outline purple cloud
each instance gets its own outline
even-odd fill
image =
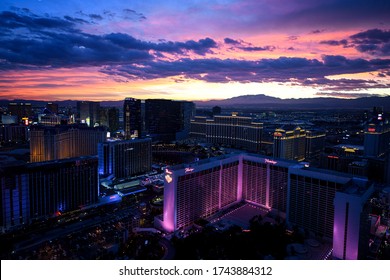
[[[231,45],[235,46],[232,49],[236,48],[241,50],[250,52],[261,51],[271,51],[275,50],[276,47],[274,46],[262,46],[264,47],[258,46],[254,46],[250,43],[245,42],[242,40],[237,40],[229,38],[225,38],[224,41],[225,44]]]
[[[320,44],[324,44],[334,46],[346,46],[348,45],[348,41],[344,39],[342,40],[328,40],[320,41]]]
[[[372,60],[350,59],[340,56],[324,56],[322,61],[314,59],[283,57],[276,59],[262,59],[255,61],[250,61],[230,59],[223,60],[219,59],[183,59],[176,61],[150,61],[141,67],[135,67],[131,65],[107,66],[101,71],[107,74],[117,76],[122,76],[130,80],[137,79],[147,79],[164,78],[176,76],[181,76],[185,78],[201,80],[211,82],[225,83],[230,81],[243,82],[289,82],[294,81],[298,84],[314,86],[322,85],[324,86],[328,84],[338,89],[369,88],[381,88],[384,86],[374,82],[368,82],[364,81],[352,82],[346,81],[333,82],[333,80],[325,79],[325,76],[350,73],[354,73],[362,71],[372,71],[390,68],[390,60]]]
[[[239,45],[243,42],[242,41],[236,40],[229,38],[225,38],[224,41],[225,44]]]
[[[366,31],[355,34],[350,37],[355,46],[357,50],[363,53],[368,53],[373,55],[384,56],[390,56],[390,30],[372,29]]]

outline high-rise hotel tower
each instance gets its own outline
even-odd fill
[[[364,247],[368,246],[368,241],[363,243],[368,215],[365,205],[375,188],[364,178],[355,178],[350,175],[324,170],[312,168],[294,161],[287,161],[247,154],[238,155],[228,155],[204,160],[185,165],[179,165],[166,169],[165,174],[164,205],[163,215],[155,218],[155,226],[168,232],[172,232],[190,226],[199,218],[207,218],[236,203],[243,201],[276,211],[280,216],[285,217],[288,224],[297,226],[333,242],[334,246],[334,258],[347,259],[356,259],[359,252],[364,251]]]

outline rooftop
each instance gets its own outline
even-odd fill
[[[365,194],[369,188],[370,187],[370,183],[366,180],[357,178],[353,178],[345,187],[343,190],[343,192],[351,195],[361,196]]]

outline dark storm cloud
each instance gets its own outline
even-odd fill
[[[348,45],[348,41],[344,39],[342,40],[328,40],[320,41],[320,44],[324,44],[334,46],[344,46]]]
[[[78,24],[88,24],[89,22],[85,20],[80,18],[76,18],[68,16],[64,16],[64,20],[65,19],[68,21]]]
[[[336,40],[327,40],[321,41],[318,43],[334,46],[342,46],[345,48],[349,47],[353,47],[360,52],[378,56],[390,56],[390,30],[372,29],[351,35],[348,39]]]
[[[297,84],[308,85],[318,85],[328,83],[332,84],[332,80],[325,79],[324,76],[382,69],[388,69],[390,66],[390,60],[361,60],[359,59],[351,60],[341,56],[324,56],[322,61],[314,59],[283,57],[276,59],[263,59],[255,61],[247,61],[231,59],[222,60],[220,59],[183,59],[171,62],[165,61],[152,61],[140,67],[134,67],[131,65],[109,66],[102,71],[107,74],[122,76],[130,79],[148,79],[163,78],[177,76],[211,82],[228,82],[232,81],[241,82],[291,82],[292,78]],[[376,84],[365,83],[365,88],[370,88],[381,87],[381,85]],[[347,88],[353,88],[348,86],[348,81],[344,81],[343,84],[337,84],[337,86]],[[307,78],[316,80],[309,83]],[[365,82],[360,81],[360,86]]]
[[[348,39],[336,40],[327,40],[321,41],[318,43],[334,46],[342,46],[346,48],[354,47],[358,51],[362,53],[366,53],[377,56],[390,56],[390,30],[372,29],[365,31],[361,32],[351,35]]]
[[[90,21],[89,23],[96,23],[96,22],[104,20],[104,19],[109,20],[113,20],[114,18],[118,18],[126,20],[135,21],[142,21],[147,19],[145,15],[141,13],[136,12],[135,10],[129,9],[124,9],[119,12],[120,13],[115,13],[108,10],[103,10],[101,14],[94,13],[90,14],[83,11],[78,11],[77,14],[86,19]]]
[[[343,56],[336,56],[324,55],[321,60],[295,57],[282,57],[269,59],[249,60],[208,58],[168,60],[163,54],[172,54],[176,56],[194,53],[204,57],[218,47],[216,41],[210,38],[180,42],[166,41],[150,42],[137,39],[127,34],[119,33],[114,33],[103,35],[92,35],[77,29],[78,19],[72,18],[41,17],[12,12],[1,12],[0,17],[0,70],[19,69],[41,69],[65,67],[97,66],[102,68],[102,72],[122,80],[151,79],[173,77],[189,78],[211,82],[225,83],[232,81],[245,83],[250,82],[292,82],[307,86],[318,86],[335,91],[359,88],[382,88],[383,85],[375,82],[342,80],[338,82],[326,79],[325,76],[370,71],[390,72],[390,59],[349,59]],[[383,44],[388,43],[386,33],[376,31],[356,34],[350,37],[357,44],[366,45],[368,41],[383,48]],[[276,47],[270,46],[255,46],[246,42],[225,37],[224,43],[235,49],[240,49],[246,51],[271,51]]]
[[[78,11],[77,14],[82,17],[83,17],[88,20],[80,19],[83,21],[78,23],[86,23],[91,24],[97,22],[95,21],[100,21],[104,19],[104,17],[103,15],[95,14],[88,14],[82,11]]]
[[[368,53],[373,55],[384,56],[390,56],[390,30],[372,29],[366,31],[355,34],[350,37],[357,50],[363,53]]]
[[[272,51],[276,48],[273,46],[266,46],[262,47],[241,47],[240,49],[244,50],[245,51]]]
[[[14,40],[0,40],[0,58],[24,68],[25,65],[60,67],[97,66],[104,64],[109,64],[133,62],[152,58],[147,52],[138,50],[124,50],[106,42],[95,36],[58,36],[54,33],[49,40],[42,41],[38,40],[12,39]]]
[[[184,42],[170,42],[172,41],[165,42],[155,43],[138,40],[131,36],[126,34],[120,33],[113,33],[103,37],[115,44],[124,48],[130,48],[144,50],[154,50],[164,52],[182,53],[184,51],[193,51],[198,54],[203,55],[210,52],[212,48],[217,48],[217,43],[213,40],[209,38],[201,39],[197,41],[191,40]]]
[[[140,21],[145,20],[147,19],[145,15],[141,13],[134,11],[136,10],[128,9],[123,9],[124,16],[123,17],[124,19],[131,20],[138,20]]]
[[[242,41],[235,40],[230,38],[225,38],[224,41],[225,44],[240,45]]]
[[[237,49],[238,49],[249,52],[262,51],[272,51],[277,47],[273,46],[254,46],[250,43],[245,42],[242,40],[236,40],[229,38],[225,38],[224,41],[225,44],[232,45]]]
[[[299,84],[306,86],[318,87],[328,91],[332,90],[333,91],[352,91],[370,89],[376,88],[377,89],[384,89],[389,88],[390,84],[380,83],[376,81],[372,80],[354,79],[338,79],[336,80],[324,78],[317,78],[313,79],[306,79]]]
[[[154,59],[149,50],[174,54],[181,54],[191,51],[199,55],[205,55],[217,47],[217,43],[209,38],[201,39],[197,41],[191,40],[183,42],[162,42],[156,43],[138,40],[131,36],[125,34],[117,33],[106,35],[94,35],[83,32],[76,28],[76,23],[84,23],[83,19],[77,19],[70,17],[61,18],[43,17],[32,15],[24,15],[11,12],[1,12],[0,17],[0,69],[37,66],[65,67],[80,66],[96,66],[121,63],[131,63]]]
[[[30,30],[51,29],[55,28],[58,29],[68,29],[74,27],[74,23],[70,21],[58,18],[52,17],[39,17],[35,15],[30,15],[18,14],[14,12],[6,11],[0,12],[0,27],[5,29],[6,27],[11,29],[16,28],[26,28]]]
[[[352,36],[349,37],[354,40],[355,43],[364,44],[375,44],[386,43],[390,41],[390,30],[372,29],[370,30],[369,30],[352,35]]]
[[[98,14],[89,14],[89,17],[93,20],[100,20],[98,21],[103,20],[103,16],[102,16]]]

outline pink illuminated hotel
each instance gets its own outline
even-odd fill
[[[175,166],[165,170],[164,210],[163,214],[155,219],[155,226],[167,232],[173,232],[190,226],[199,218],[208,218],[233,205],[242,201],[274,211],[280,216],[286,219],[287,224],[291,226],[295,225],[323,237],[333,243],[333,258],[340,259],[357,259],[368,243],[366,231],[369,227],[366,203],[375,189],[365,178],[358,178],[339,173],[309,167],[302,163],[274,159],[248,154],[236,154],[208,159],[185,165]]]

